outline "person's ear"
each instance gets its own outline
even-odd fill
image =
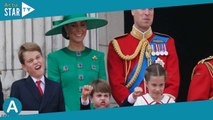
[[[131,10],[132,17],[133,16],[135,15],[135,10]]]
[[[68,25],[65,25],[63,26],[66,33],[67,33],[68,29]]]
[[[22,68],[26,73],[27,71],[27,69],[25,64],[22,64]]]

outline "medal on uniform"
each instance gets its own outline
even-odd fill
[[[160,54],[162,57],[164,55],[163,51],[160,51],[159,55]]]
[[[155,44],[156,51],[156,55],[159,56],[160,52],[159,54],[159,50],[158,46],[159,48],[158,44]]]
[[[155,56],[155,50],[153,45],[151,45],[152,50],[151,55],[154,56]]]
[[[166,55],[165,44],[162,44],[163,55]]]
[[[162,55],[163,57],[164,53],[163,48],[163,44],[159,44],[160,51],[160,55]]]
[[[168,51],[165,51],[165,56],[169,55],[168,54]]]
[[[167,56],[168,54],[168,52],[165,44],[163,44],[164,51],[164,55]]]
[[[155,52],[153,51],[151,52],[152,56],[155,56]]]

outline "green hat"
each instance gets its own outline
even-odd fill
[[[103,26],[107,24],[108,22],[106,20],[93,17],[87,17],[87,15],[86,14],[83,14],[79,15],[74,15],[64,16],[62,20],[53,21],[53,28],[44,34],[47,36],[51,35],[60,34],[62,33],[62,29],[64,25],[69,24],[75,22],[82,21],[86,21],[87,25],[87,30],[98,28]]]

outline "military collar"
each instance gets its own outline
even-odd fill
[[[151,38],[152,32],[151,26],[147,31],[143,32],[142,32],[133,25],[132,30],[130,34],[134,37],[140,40],[144,39],[148,39],[150,36]]]

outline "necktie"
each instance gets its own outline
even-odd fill
[[[36,81],[39,92],[41,96],[43,96],[43,92],[40,84],[41,84],[42,81],[40,80],[38,80]]]

